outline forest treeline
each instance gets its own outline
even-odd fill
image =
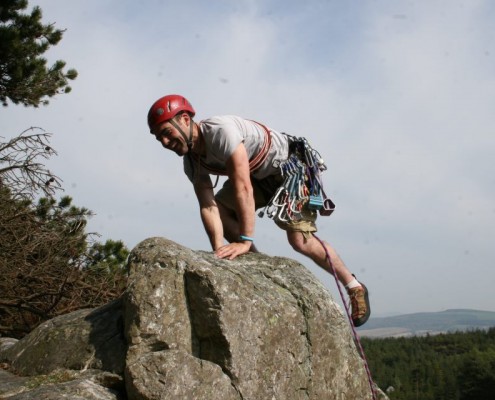
[[[385,391],[391,400],[493,400],[495,391],[495,327],[488,330],[482,330],[444,334],[420,337],[371,339],[363,337],[362,342],[373,378],[379,387]]]

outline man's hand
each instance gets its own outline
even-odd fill
[[[215,255],[220,258],[225,259],[231,260],[242,254],[248,253],[251,247],[251,242],[235,242],[221,247],[215,251]]]

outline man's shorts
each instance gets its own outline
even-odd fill
[[[275,175],[259,180],[251,177],[254,195],[255,205],[256,209],[264,208],[272,198],[276,191],[283,183],[283,177],[279,175]],[[276,216],[273,218],[276,224],[282,229],[288,231],[302,232],[306,238],[309,233],[317,231],[316,224],[317,212],[308,208],[306,204],[301,211],[301,218],[297,220],[282,220]],[[215,199],[229,210],[235,211],[235,199],[233,186],[229,180],[226,180],[222,188],[215,194]]]

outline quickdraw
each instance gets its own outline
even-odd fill
[[[327,168],[320,154],[314,149],[310,145],[307,139],[290,137],[289,156],[287,160],[283,161],[280,165],[280,169],[284,180],[282,185],[278,189],[265,207],[258,215],[262,218],[265,214],[270,218],[276,218],[282,221],[292,220],[296,221],[301,219],[303,207],[307,204],[307,207],[312,210],[318,210],[321,215],[327,216],[331,214],[335,208],[334,204],[326,195],[323,189],[321,174]]]

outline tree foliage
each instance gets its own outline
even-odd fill
[[[77,70],[71,69],[64,71],[66,64],[63,60],[57,60],[52,66],[47,66],[47,60],[41,56],[51,47],[59,43],[63,35],[63,30],[55,29],[54,24],[43,25],[42,20],[42,10],[38,7],[34,7],[30,14],[22,13],[28,6],[28,0],[2,0],[0,4],[0,100],[4,106],[8,105],[8,99],[15,104],[20,104],[37,107],[41,104],[49,104],[47,99],[61,93],[67,93],[71,91],[68,81],[77,78]]]
[[[49,135],[44,132],[29,132],[0,144],[0,336],[22,337],[40,323],[55,316],[79,309],[102,305],[119,296],[124,290],[126,277],[125,266],[128,250],[122,242],[110,240],[103,244],[95,241],[94,236],[85,232],[86,224],[92,213],[88,209],[74,206],[70,197],[65,195],[58,201],[51,195],[60,188],[60,181],[39,161],[55,154],[48,141]],[[39,193],[45,196],[33,202]]]
[[[459,333],[453,333],[422,337],[371,339],[361,339],[373,377],[378,386],[387,391],[390,400],[484,400],[492,399],[495,388],[495,328],[491,328],[487,331],[478,331]]]

